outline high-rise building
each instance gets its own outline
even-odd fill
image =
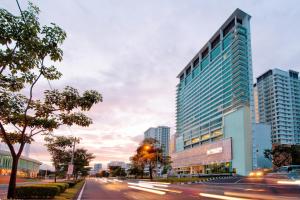
[[[173,168],[179,173],[211,173],[234,172],[238,174],[245,175],[252,169],[252,120],[255,116],[250,114],[254,111],[252,89],[253,78],[252,73],[251,47],[250,28],[250,16],[238,8],[233,13],[185,67],[178,75],[179,83],[177,86],[176,113],[176,131],[178,136],[176,139],[176,152],[172,154]]]
[[[155,128],[152,127],[148,129],[148,130],[144,132],[144,138],[152,138],[156,140],[157,142],[157,146],[161,148],[162,149],[162,153],[165,157],[169,155],[169,150],[170,132],[170,127],[164,126],[159,126]]]
[[[300,84],[299,73],[293,70],[285,71],[278,69],[271,69],[261,75],[257,78],[257,82],[255,86],[257,91],[258,97],[258,106],[259,123],[265,123],[270,124],[272,129],[272,144],[300,144]]]
[[[98,163],[94,164],[94,171],[95,173],[99,173],[102,169],[102,164],[101,163]]]

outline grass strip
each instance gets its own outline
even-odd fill
[[[80,182],[75,185],[74,187],[70,188],[69,188],[64,192],[57,196],[55,196],[54,200],[68,200],[72,199],[71,200],[75,198],[76,196],[76,195],[82,187],[84,183],[84,180]]]

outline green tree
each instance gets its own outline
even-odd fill
[[[144,170],[145,166],[143,161],[140,155],[136,153],[134,156],[130,157],[131,165],[130,163],[129,174],[131,175],[135,175],[135,178],[137,178],[137,176],[141,176],[142,180],[144,175]]]
[[[88,167],[90,163],[95,157],[92,153],[89,153],[86,149],[82,148],[79,148],[75,150],[74,155],[74,169],[73,173],[75,178],[77,179],[79,174],[82,176],[87,176],[89,171],[90,171],[90,168]],[[68,152],[69,161],[71,161],[72,154],[72,150]]]
[[[136,153],[131,159],[132,166],[142,170],[142,174],[143,172],[145,167],[148,167],[149,171],[150,178],[152,181],[153,177],[153,169],[160,163],[162,164],[164,161],[162,154],[162,149],[158,147],[156,139],[148,138],[143,141],[141,145],[137,147]]]
[[[47,134],[58,128],[62,125],[70,125],[89,126],[93,121],[81,112],[90,110],[93,105],[103,100],[98,92],[93,90],[87,91],[80,95],[78,91],[71,87],[65,87],[64,91],[54,90],[46,90],[42,96],[34,96],[35,88],[38,81],[42,79],[51,80],[58,80],[62,75],[53,64],[61,61],[63,56],[63,52],[60,46],[66,38],[66,34],[60,27],[53,23],[48,26],[41,26],[38,18],[39,8],[30,4],[27,10],[22,11],[21,16],[16,16],[4,9],[0,9],[0,134],[2,141],[6,143],[10,151],[12,158],[12,165],[7,198],[14,198],[15,194],[16,180],[18,162],[23,150],[25,144],[33,141],[33,137],[38,134]]]
[[[78,142],[74,137],[70,136],[54,136],[50,137],[45,137],[46,144],[44,145],[46,146],[49,153],[50,153],[52,162],[55,170],[54,177],[54,182],[56,182],[56,179],[58,174],[64,166],[69,158],[67,148],[71,148],[73,144],[74,140],[75,140]]]
[[[126,175],[125,169],[120,166],[111,166],[109,167],[110,175],[113,177],[119,177],[117,176],[121,177],[125,177]]]

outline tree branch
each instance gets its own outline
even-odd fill
[[[30,137],[34,137],[33,136],[38,134],[42,132],[46,132],[48,130],[45,129],[43,129],[38,131],[34,133],[32,133],[31,132]]]
[[[30,94],[26,109],[25,109],[24,113],[25,119],[24,118],[25,123],[22,131],[22,140],[24,140],[25,133],[28,123],[27,113],[29,109],[30,105],[32,101],[33,95],[33,88],[39,79],[41,77],[42,73],[44,58],[42,58],[41,64],[41,68],[40,73],[36,79],[34,81],[30,87]]]

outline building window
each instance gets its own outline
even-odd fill
[[[230,23],[223,29],[223,37],[226,36],[235,25],[235,19],[232,19]]]

